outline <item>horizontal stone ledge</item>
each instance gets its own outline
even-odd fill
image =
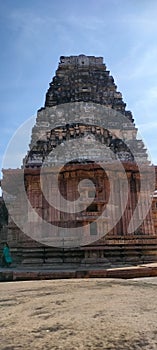
[[[155,266],[148,265],[127,267],[107,268],[101,268],[97,269],[93,267],[89,269],[87,267],[77,270],[78,269],[68,270],[56,270],[58,271],[52,270],[49,271],[45,270],[29,271],[23,270],[8,270],[0,271],[0,282],[31,280],[61,279],[80,278],[115,278],[128,279],[142,277],[153,277],[157,276],[157,262]]]

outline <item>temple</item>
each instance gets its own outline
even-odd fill
[[[7,240],[15,254],[15,258],[19,264],[56,264],[60,263],[81,264],[116,264],[127,263],[152,262],[157,260],[157,222],[156,167],[153,167],[148,157],[146,148],[142,140],[137,137],[137,129],[131,112],[127,110],[121,94],[117,89],[113,78],[103,62],[102,57],[80,55],[67,57],[61,56],[58,68],[46,94],[45,105],[38,110],[35,124],[32,130],[31,140],[28,151],[22,163],[21,169],[3,169],[3,175],[2,186],[4,199],[0,203],[1,226],[0,231],[2,241]]]

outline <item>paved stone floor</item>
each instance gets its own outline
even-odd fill
[[[12,266],[9,268],[0,268],[0,281],[10,281],[29,280],[52,279],[78,278],[126,278],[124,279],[139,277],[152,277],[157,276],[157,263],[150,263],[148,264],[144,264],[133,266],[126,265],[112,266],[109,267],[92,265],[88,266],[72,266],[63,264],[63,265],[50,266],[44,265],[40,266],[34,265],[26,266]]]

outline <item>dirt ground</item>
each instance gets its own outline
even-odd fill
[[[157,278],[147,278],[145,279],[124,280],[106,279],[87,279],[39,281],[0,283],[0,349],[3,350],[37,350],[100,350],[104,349],[111,350],[115,350],[157,349]]]

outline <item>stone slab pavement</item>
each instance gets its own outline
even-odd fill
[[[144,277],[153,277],[157,276],[157,263],[150,263],[148,264],[143,264],[135,266],[115,266],[108,268],[93,265],[89,266],[83,266],[75,267],[63,265],[64,266],[46,266],[48,267],[42,266],[20,266],[14,267],[14,266],[7,268],[0,268],[0,282],[9,281],[38,280],[59,279],[82,278],[119,278],[126,279]]]

